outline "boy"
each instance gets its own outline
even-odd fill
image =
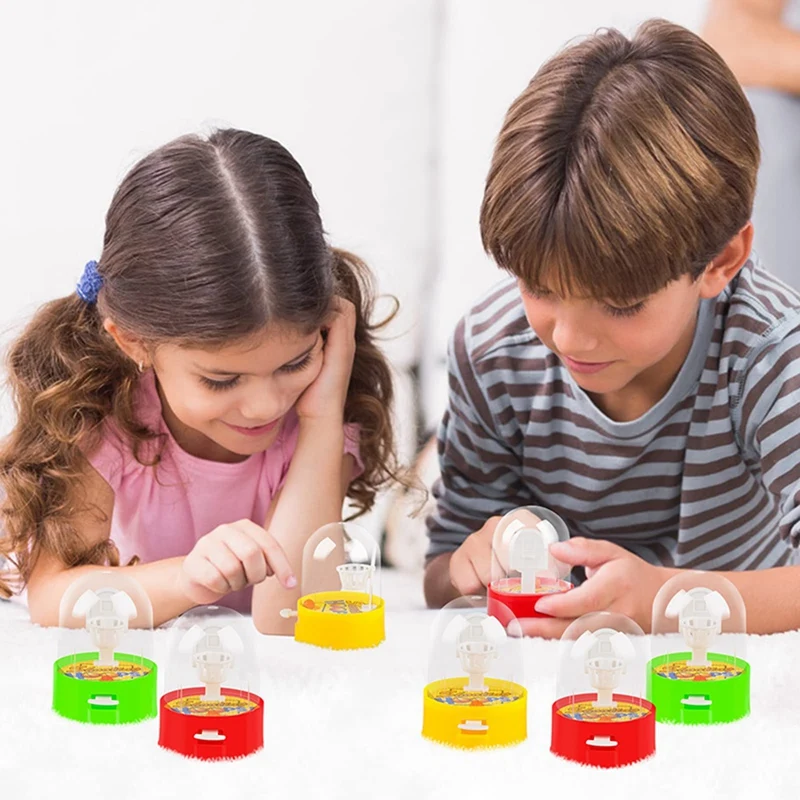
[[[662,584],[680,568],[722,570],[745,597],[750,631],[771,632],[800,626],[800,566],[791,565],[800,536],[800,297],[749,259],[753,230],[750,220],[759,153],[753,114],[740,88],[720,57],[694,33],[657,19],[643,25],[631,40],[611,29],[564,50],[543,66],[510,109],[500,133],[486,185],[480,220],[483,246],[510,276],[467,313],[450,341],[450,400],[438,434],[442,477],[435,490],[437,508],[428,520],[430,544],[424,585],[429,606],[439,606],[458,595],[482,591],[489,581],[491,537],[499,515],[521,505],[543,505],[563,516],[573,539],[552,547],[554,556],[584,571],[588,579],[572,592],[540,600],[537,608],[553,617],[530,622],[533,635],[559,636],[572,619],[592,610],[621,610],[648,631],[653,598]]]

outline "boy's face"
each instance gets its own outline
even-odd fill
[[[542,342],[559,357],[574,379],[586,392],[599,395],[618,393],[627,388],[657,386],[674,378],[688,353],[693,337],[697,311],[702,295],[702,283],[686,275],[633,306],[619,307],[592,299],[567,297],[562,298],[549,291],[533,293],[519,283],[523,303],[528,321]]]

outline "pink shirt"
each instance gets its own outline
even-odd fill
[[[152,430],[166,435],[161,461],[156,468],[139,464],[112,419],[105,420],[102,443],[89,457],[89,461],[114,490],[115,499],[110,537],[120,551],[120,564],[125,565],[134,554],[147,562],[188,554],[198,540],[221,524],[247,518],[263,526],[272,500],[283,484],[297,443],[299,424],[294,411],[287,415],[277,439],[270,448],[235,464],[205,460],[191,455],[179,447],[164,422],[153,370],[142,375],[136,401],[137,419]],[[252,589],[248,588],[222,598],[221,604],[249,614]],[[363,468],[359,455],[357,426],[348,424],[345,429],[345,452],[353,455],[357,462],[356,473]],[[143,461],[158,449],[159,439],[142,447]]]

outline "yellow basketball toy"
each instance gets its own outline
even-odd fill
[[[361,526],[339,521],[322,527],[310,537],[304,549],[301,582],[302,594],[295,609],[283,609],[280,614],[285,618],[296,617],[295,639],[300,642],[331,649],[355,649],[375,647],[385,639],[384,602],[380,594],[380,550],[374,539]]]
[[[486,613],[486,598],[471,596],[457,598],[440,611],[435,626],[429,668],[429,681],[424,690],[422,736],[437,742],[457,747],[472,749],[512,745],[524,741],[527,735],[527,692],[520,682],[523,672],[522,665],[521,638],[510,637],[497,618]]]

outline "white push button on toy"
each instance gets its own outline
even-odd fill
[[[217,730],[203,730],[202,732],[194,734],[194,739],[202,741],[223,741],[227,738]]]
[[[609,736],[594,736],[593,738],[586,741],[586,744],[590,746],[606,748],[612,748],[617,746],[618,742],[614,740]]]
[[[684,697],[681,701],[682,705],[693,707],[709,707],[712,705],[712,701],[708,697],[702,696],[690,696],[692,695]]]

